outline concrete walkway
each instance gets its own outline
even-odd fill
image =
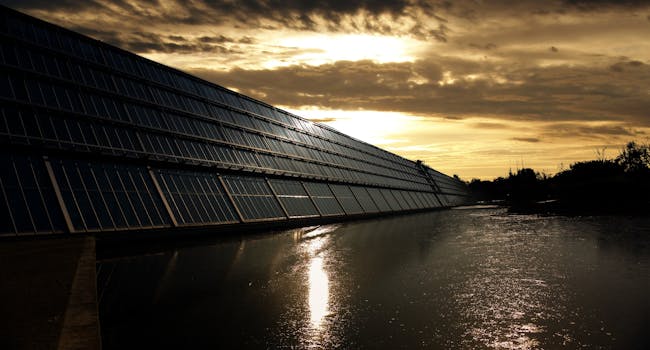
[[[22,241],[0,241],[0,349],[101,349],[96,292],[95,248],[94,237],[76,237],[31,239]]]

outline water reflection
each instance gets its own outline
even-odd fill
[[[310,326],[319,333],[324,333],[325,329],[323,321],[329,312],[329,278],[324,266],[324,260],[326,253],[323,247],[330,238],[324,234],[333,231],[333,228],[324,226],[326,227],[320,227],[306,234],[302,239],[309,238],[305,242],[307,245],[307,252],[309,255],[309,265],[307,278],[308,288],[308,304],[310,316]]]
[[[297,229],[294,232],[294,239],[297,241],[301,241],[310,239],[332,233],[338,229],[342,225],[338,224],[333,224],[329,225],[313,226]]]
[[[328,304],[329,302],[329,278],[323,267],[323,258],[316,256],[311,259],[309,267],[308,278],[309,288],[308,301],[310,316],[310,323],[313,328],[320,330],[323,325],[323,321],[329,310]]]
[[[269,348],[273,349],[338,348],[526,349],[595,348],[650,349],[647,328],[650,263],[650,219],[513,216],[500,209],[446,211],[334,225],[319,226],[215,244],[175,249],[165,253],[99,261],[98,273],[103,349],[149,348]]]
[[[303,245],[305,253],[308,255],[308,264],[306,280],[307,284],[307,302],[309,314],[309,324],[310,330],[307,334],[309,338],[308,342],[314,345],[322,344],[327,341],[328,327],[326,319],[330,312],[330,278],[326,266],[326,260],[328,257],[328,247],[331,237],[327,235],[338,229],[339,225],[324,225],[313,228],[312,227],[299,231],[294,237]]]
[[[465,272],[466,282],[458,285],[458,293],[456,300],[467,323],[466,338],[466,345],[478,343],[490,348],[501,349],[534,349],[540,346],[539,337],[547,334],[548,330],[539,325],[555,321],[558,306],[563,304],[567,294],[559,284],[550,285],[539,275],[546,275],[547,267],[539,264],[539,256],[547,256],[547,264],[552,262],[552,253],[545,245],[547,231],[537,229],[546,219],[533,216],[511,216],[491,215],[484,218],[486,225],[484,230],[477,231],[472,235],[464,238],[465,250],[475,253],[470,269]]]

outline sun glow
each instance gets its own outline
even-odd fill
[[[284,49],[295,48],[296,54],[281,60],[274,60],[268,61],[264,64],[265,68],[271,68],[299,64],[320,65],[340,61],[348,61],[371,60],[379,63],[415,61],[415,57],[411,54],[418,43],[412,39],[389,36],[362,34],[352,34],[328,35],[320,34],[318,35],[307,35],[293,36],[279,39],[276,45]]]
[[[371,111],[326,110],[307,108],[298,110],[285,108],[291,112],[317,122],[321,122],[357,139],[376,145],[386,145],[404,142],[404,138],[412,121],[418,118],[406,115],[402,113],[393,112]]]

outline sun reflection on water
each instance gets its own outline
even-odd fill
[[[310,323],[313,328],[317,329],[321,329],[325,318],[329,312],[329,278],[323,267],[323,258],[316,256],[311,259],[309,267],[308,278],[309,288],[308,301],[310,316]]]
[[[306,274],[307,292],[306,299],[309,315],[308,320],[307,343],[311,346],[319,347],[332,342],[330,325],[327,321],[328,317],[332,312],[332,307],[331,284],[329,272],[327,268],[328,251],[331,238],[328,234],[336,230],[340,225],[325,225],[314,228],[310,228],[302,232],[297,238],[301,241],[308,260]]]

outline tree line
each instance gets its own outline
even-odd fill
[[[530,168],[525,168],[509,173],[508,177],[500,177],[490,181],[475,179],[469,182],[468,186],[477,201],[498,201],[506,203],[512,210],[528,211],[569,212],[582,213],[641,212],[650,213],[650,150],[650,144],[641,144],[629,141],[615,158],[607,159],[601,153],[599,159],[578,162],[552,176],[537,172]]]

